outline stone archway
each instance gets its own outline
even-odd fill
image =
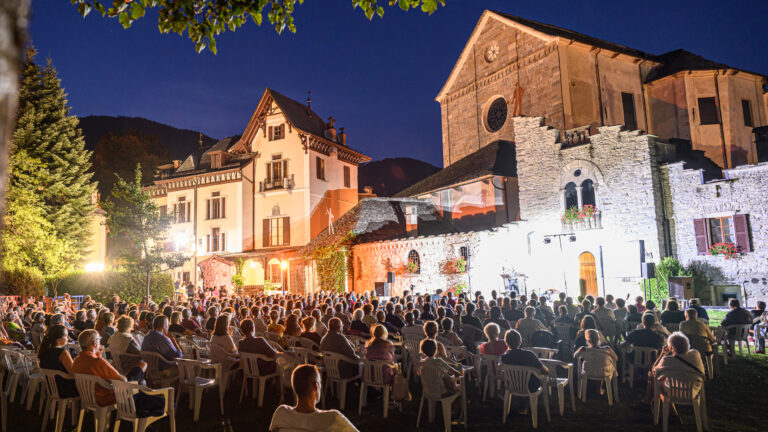
[[[235,263],[220,256],[215,255],[202,261],[198,265],[202,273],[203,285],[204,288],[217,288],[223,286],[229,288],[232,284],[232,276],[235,269]]]

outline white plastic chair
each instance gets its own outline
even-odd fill
[[[284,397],[286,390],[290,393],[293,399],[293,393],[291,381],[291,376],[294,369],[303,363],[299,354],[287,352],[285,353],[279,353],[275,360],[277,367],[277,371],[279,374],[280,387],[281,391],[280,394],[280,402],[284,402]]]
[[[550,414],[547,388],[547,377],[542,375],[536,368],[512,365],[506,365],[502,364],[500,367],[500,373],[504,382],[504,388],[505,392],[503,404],[503,412],[502,423],[505,423],[511,407],[512,396],[525,397],[529,399],[533,428],[536,429],[538,425],[538,401],[539,397],[543,397],[547,420],[550,421]],[[531,377],[536,377],[541,381],[541,386],[535,391],[530,391],[529,384]]]
[[[24,366],[23,362],[20,362],[18,357],[19,351],[15,349],[3,348],[0,351],[0,366],[8,375],[7,390],[11,404],[15,401],[16,392],[19,386],[24,384]]]
[[[571,363],[567,363],[562,361],[551,359],[542,359],[541,361],[549,370],[547,382],[549,389],[556,388],[558,393],[559,412],[562,417],[564,415],[565,403],[565,388],[568,387],[570,391],[571,408],[574,413],[576,411],[576,407],[574,391],[573,370],[575,366]],[[566,369],[566,377],[560,377],[558,374],[558,368]]]
[[[612,345],[616,345],[619,333],[619,329],[616,321],[608,318],[597,319],[599,320],[597,324],[603,335],[609,342]]]
[[[26,400],[26,407],[27,411],[31,410],[32,404],[39,389],[41,395],[40,404],[40,410],[42,410],[42,405],[44,397],[43,384],[43,378],[39,368],[36,356],[20,351],[9,351],[5,352],[16,369],[18,384],[24,385],[24,393],[22,393],[21,401]],[[16,387],[13,388],[15,393]],[[14,402],[12,397],[11,402]]]
[[[638,347],[632,346],[625,354],[625,366],[624,370],[626,371],[625,380],[629,381],[630,388],[634,388],[634,383],[635,371],[637,370],[641,371],[650,370],[658,357],[659,352],[657,349],[648,347]]]
[[[492,399],[495,395],[495,390],[501,379],[499,372],[500,356],[487,354],[479,354],[480,368],[481,372],[485,367],[485,372],[482,376],[483,386],[482,400],[485,402],[489,391]]]
[[[605,392],[610,406],[614,401],[619,402],[618,391],[618,380],[615,363],[608,353],[600,349],[586,348],[576,356],[579,378],[579,392],[582,402],[586,402],[587,394],[587,385],[589,380],[595,380],[605,382],[606,388]]]
[[[96,385],[100,386],[105,389],[112,389],[112,385],[105,380],[95,375],[81,374],[75,374],[75,381],[81,400],[81,405],[77,429],[78,432],[82,430],[84,416],[86,411],[92,411],[94,414],[94,432],[103,432],[108,430],[111,413],[116,409],[116,405],[100,406],[96,400]]]
[[[717,347],[712,344],[711,340],[704,336],[696,335],[685,335],[689,338],[690,348],[698,351],[704,365],[706,374],[708,379],[714,379],[714,357],[717,353],[715,351]]]
[[[247,391],[248,380],[252,380],[253,386],[253,390],[252,397],[256,397],[258,383],[258,406],[262,407],[265,389],[267,381],[275,378],[280,379],[280,373],[277,367],[276,358],[271,358],[265,355],[248,353],[241,353],[240,356],[243,373],[243,381],[240,394],[240,403]],[[274,372],[268,374],[262,373],[259,367],[258,360],[265,362],[273,362],[276,366]]]
[[[175,362],[179,370],[178,383],[178,393],[176,397],[176,404],[178,404],[181,394],[186,391],[189,395],[189,407],[194,410],[193,419],[196,423],[199,418],[203,390],[210,388],[218,387],[220,407],[221,414],[224,415],[224,398],[225,384],[222,377],[221,364],[211,364],[195,360],[183,359],[176,359]],[[212,370],[214,375],[212,378],[200,376],[203,370]]]
[[[467,426],[467,408],[466,401],[463,390],[463,383],[461,378],[456,378],[456,384],[457,390],[453,392],[449,392],[444,383],[445,374],[438,366],[421,363],[418,365],[419,375],[422,386],[422,394],[417,417],[416,427],[418,428],[419,426],[424,404],[426,402],[428,406],[428,418],[431,423],[434,419],[434,403],[440,403],[442,408],[444,427],[446,432],[451,432],[451,414],[453,402],[460,397],[464,398],[462,407],[464,423],[465,429]]]
[[[115,422],[114,431],[118,432],[121,421],[128,421],[132,423],[134,432],[144,432],[149,425],[165,417],[169,417],[171,432],[176,432],[174,398],[174,389],[170,387],[155,390],[133,383],[116,380],[112,380],[112,385],[115,392],[117,412],[117,417]],[[158,416],[142,417],[138,417],[133,396],[140,391],[148,395],[160,395],[164,397],[165,403],[163,415]]]
[[[679,331],[680,325],[680,323],[667,323],[663,325],[670,333],[671,333]]]
[[[166,360],[161,354],[154,352],[142,350],[140,353],[141,359],[147,363],[146,376],[148,383],[155,387],[169,387],[178,380],[178,375],[165,375],[160,369],[160,365],[166,366],[166,369],[170,367],[175,367],[176,363]]]
[[[142,360],[141,356],[137,354],[123,353],[113,354],[113,364],[118,371],[122,374],[126,374],[132,369],[129,365],[136,365]]]
[[[671,405],[689,405],[693,408],[697,431],[708,430],[708,423],[705,392],[703,380],[704,376],[693,372],[684,372],[660,371],[656,377],[653,406],[654,424],[658,424],[658,417],[660,413],[659,405],[662,405],[663,413],[663,432],[667,432],[668,428],[669,410]],[[663,387],[665,396],[662,404],[660,396]]]
[[[732,354],[735,354],[736,344],[738,341],[739,355],[743,355],[743,344],[746,344],[748,354],[751,354],[749,338],[749,331],[752,327],[752,324],[746,324],[744,325],[733,325],[725,327],[727,334],[728,343]]]
[[[326,398],[329,387],[336,384],[341,411],[344,409],[346,400],[346,390],[349,383],[361,379],[362,371],[362,362],[334,352],[323,351],[323,360],[326,373],[326,377],[327,383],[323,390],[322,401],[324,407]],[[340,371],[340,366],[341,362],[349,363],[357,366],[357,373],[351,377],[342,377]]]
[[[201,357],[200,353],[206,351],[206,350],[195,343],[193,339],[185,337],[181,337],[176,339],[182,352],[184,359],[191,359],[196,360]]]
[[[363,373],[360,388],[360,398],[359,402],[358,415],[361,415],[363,406],[365,405],[367,398],[367,388],[373,388],[380,389],[383,394],[383,417],[387,419],[389,403],[389,398],[392,387],[391,383],[388,384],[384,382],[385,374],[385,369],[391,369],[393,373],[398,373],[400,369],[399,365],[383,360],[364,360],[362,362]],[[402,412],[402,404],[400,409]]]
[[[410,380],[411,372],[415,372],[420,360],[420,342],[425,337],[408,334],[410,335],[404,335],[403,340],[403,347],[407,353],[404,357],[404,370],[406,378]]]
[[[558,354],[559,350],[555,348],[535,347],[526,348],[535,354],[538,358],[543,359],[552,359]]]
[[[53,413],[56,412],[56,417],[55,432],[62,432],[64,422],[67,408],[71,406],[71,419],[73,427],[76,423],[76,414],[80,401],[80,396],[65,398],[60,397],[56,381],[57,376],[61,377],[65,379],[73,380],[74,377],[56,370],[41,369],[47,394],[46,406],[44,411],[41,432],[45,431],[49,418],[53,417]]]

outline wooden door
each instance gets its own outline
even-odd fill
[[[598,289],[596,275],[596,265],[594,256],[589,252],[584,252],[579,257],[580,294],[583,296],[590,295],[597,297],[598,295]]]

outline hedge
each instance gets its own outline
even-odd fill
[[[4,269],[0,271],[0,292],[5,295],[22,296],[42,296],[44,293],[44,280],[41,274],[35,270],[19,268],[17,269]]]
[[[72,295],[90,295],[95,301],[105,303],[111,300],[113,295],[118,295],[121,299],[130,303],[139,303],[144,296],[146,289],[144,277],[132,275],[126,272],[112,271],[105,271],[97,273],[80,272],[71,274],[62,279],[57,288],[58,294],[68,293]],[[150,293],[154,301],[159,302],[166,296],[172,297],[174,290],[174,285],[170,275],[162,273],[152,274]]]

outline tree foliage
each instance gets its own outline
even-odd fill
[[[96,301],[105,304],[115,295],[130,303],[139,303],[145,295],[145,280],[144,276],[121,271],[108,270],[103,272],[74,272],[69,274],[60,281],[59,292],[75,295],[89,295]],[[171,275],[160,272],[152,275],[150,291],[151,298],[158,303],[166,296],[173,297],[174,285]]]
[[[92,199],[96,186],[91,180],[90,165],[90,152],[86,150],[77,117],[70,116],[65,93],[61,86],[55,69],[49,60],[42,70],[35,62],[36,51],[31,47],[27,53],[19,94],[17,119],[12,141],[11,154],[24,153],[25,163],[17,159],[11,184],[39,196],[39,205],[45,218],[52,225],[57,237],[69,248],[66,252],[71,263],[78,263],[89,246],[91,219],[95,208]]]
[[[249,18],[260,27],[266,14],[267,19],[279,34],[286,29],[295,33],[294,15],[296,4],[302,5],[305,0],[112,0],[110,5],[109,0],[70,0],[84,18],[94,9],[103,16],[117,19],[124,28],[128,28],[137,20],[143,17],[148,10],[157,9],[159,32],[164,33],[174,32],[181,35],[186,31],[188,36],[195,44],[198,53],[207,48],[216,54],[216,36],[227,30],[234,31],[246,23]],[[351,0],[353,8],[360,8],[369,21],[376,15],[382,17],[385,11],[383,5],[396,6],[405,11],[419,7],[423,12],[431,14],[437,10],[438,6],[445,6],[445,0]]]
[[[147,191],[143,190],[141,165],[136,165],[133,181],[126,181],[118,175],[110,198],[104,205],[107,215],[107,224],[112,236],[122,236],[127,242],[119,254],[121,265],[131,275],[144,275],[146,284],[146,294],[149,294],[152,275],[166,268],[173,268],[181,265],[187,260],[183,254],[165,251],[165,244],[172,219],[170,215],[161,214],[158,206]]]

